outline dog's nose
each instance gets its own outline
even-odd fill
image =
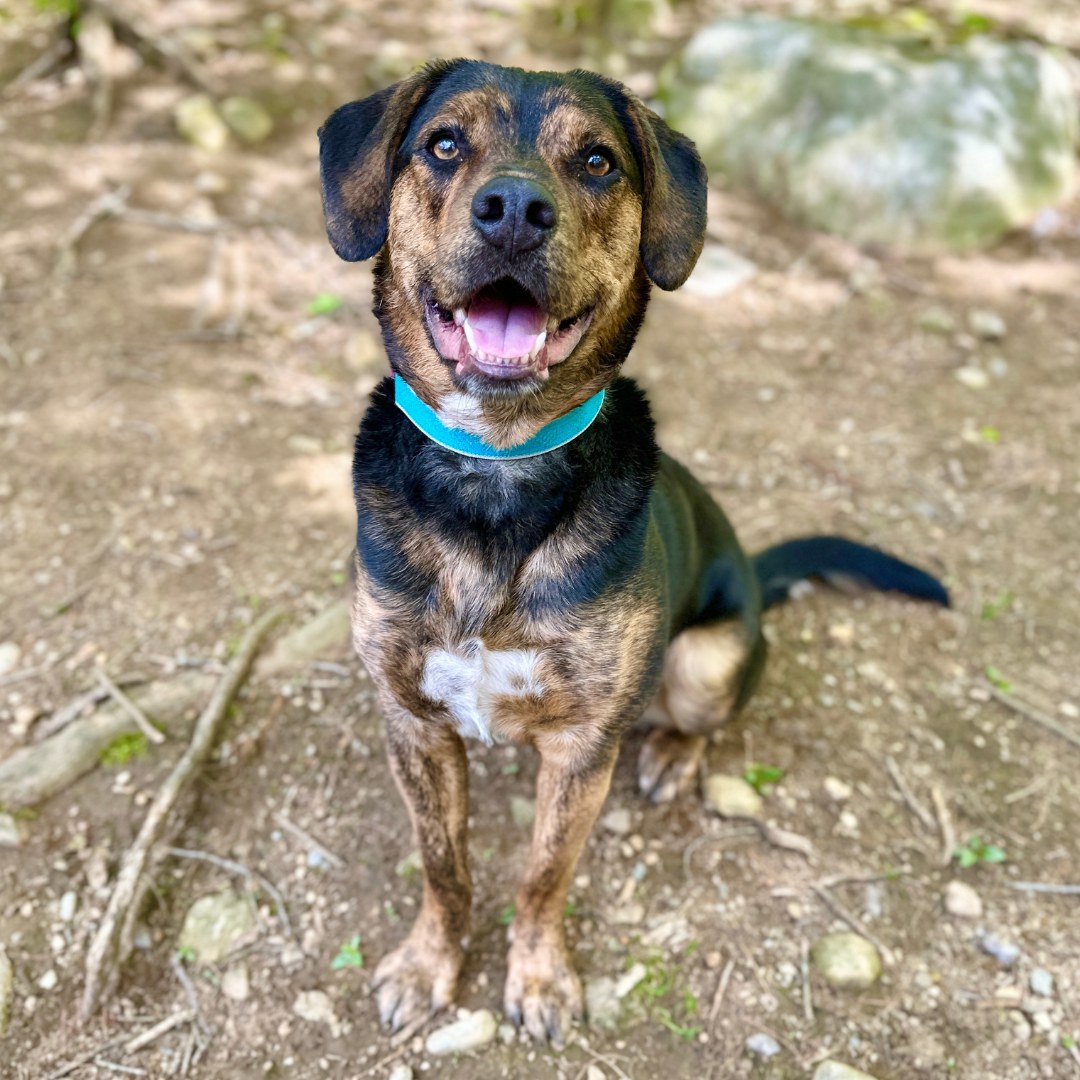
[[[510,258],[540,247],[555,228],[557,216],[553,200],[539,184],[524,177],[496,177],[486,183],[476,194],[472,202],[472,212],[474,225],[487,242],[497,248],[506,250]]]

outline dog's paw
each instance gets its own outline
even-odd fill
[[[536,1041],[549,1043],[557,1049],[562,1049],[572,1026],[584,1017],[582,986],[564,943],[543,939],[536,943],[534,934],[522,933],[520,929],[509,954],[504,1010],[508,1018],[526,1030]]]
[[[383,959],[376,968],[372,983],[377,1003],[380,1023],[394,1033],[418,1023],[451,1004],[455,996],[463,959],[463,949],[454,948],[424,935],[410,935],[402,945]]]
[[[667,803],[688,792],[694,787],[706,744],[706,737],[686,735],[667,729],[657,728],[648,734],[639,754],[638,765],[639,790],[655,804]]]

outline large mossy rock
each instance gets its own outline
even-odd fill
[[[914,250],[969,249],[989,244],[1071,193],[1076,173],[1077,105],[1068,70],[1054,54],[1029,42],[1003,42],[984,35],[941,50],[904,42],[869,29],[752,15],[719,20],[697,34],[663,75],[661,93],[668,121],[695,140],[708,166],[777,205],[790,218],[865,243],[880,243]]]

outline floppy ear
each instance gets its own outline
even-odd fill
[[[674,290],[683,284],[691,272],[703,248],[706,224],[707,172],[692,141],[674,130],[660,117],[618,84],[604,79],[613,103],[632,146],[642,174],[643,188],[643,207],[640,252],[648,276],[661,290]]]
[[[339,107],[319,129],[322,199],[329,241],[338,255],[346,261],[360,261],[374,256],[386,241],[394,159],[414,113],[445,74],[454,66],[452,62],[433,62],[406,79],[371,96]]]

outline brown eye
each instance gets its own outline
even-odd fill
[[[452,160],[458,157],[460,153],[456,140],[450,135],[444,132],[436,135],[429,145],[430,152],[438,159],[444,161]]]
[[[610,158],[605,154],[594,149],[585,160],[585,169],[591,176],[600,177],[609,173],[613,166]]]

